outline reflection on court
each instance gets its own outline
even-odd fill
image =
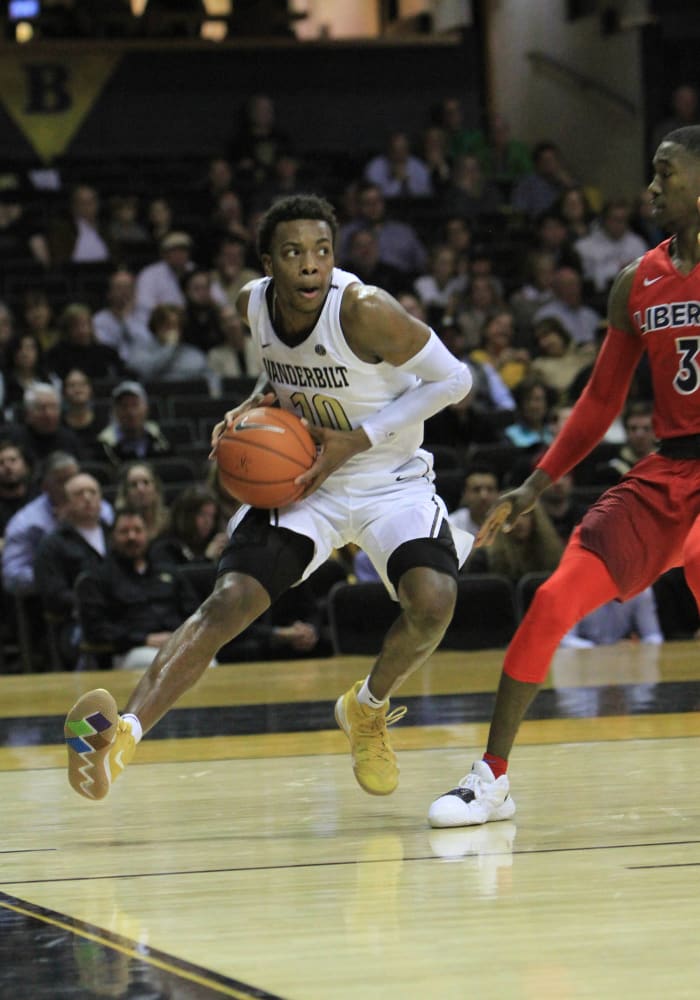
[[[0,865],[0,996],[37,999],[62,997],[279,997],[288,1000],[372,1000],[392,993],[408,1000],[475,996],[486,1000],[695,997],[700,976],[697,929],[700,912],[694,874],[700,866],[700,792],[694,779],[700,745],[695,645],[668,644],[651,657],[647,648],[630,645],[602,651],[568,651],[555,662],[547,718],[527,721],[510,769],[518,811],[513,821],[473,829],[432,831],[424,820],[428,804],[464,774],[485,739],[487,702],[468,724],[458,722],[447,698],[443,723],[437,697],[430,712],[418,709],[431,691],[462,704],[493,693],[501,654],[440,654],[404,688],[416,709],[395,732],[402,779],[395,796],[374,800],[355,786],[343,734],[312,724],[312,731],[261,733],[252,711],[270,705],[270,719],[286,717],[280,706],[314,706],[313,717],[367,667],[367,661],[331,661],[311,686],[303,665],[257,665],[257,696],[252,674],[235,667],[213,670],[189,700],[189,708],[224,706],[251,704],[251,735],[206,736],[206,713],[197,713],[199,733],[165,739],[145,741],[135,762],[102,804],[89,803],[70,793],[62,768],[63,750],[45,739],[60,706],[71,704],[76,685],[94,686],[94,677],[62,678],[33,678],[0,678],[5,732],[14,744],[0,749],[0,798],[5,805]]]

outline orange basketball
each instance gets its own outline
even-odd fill
[[[270,407],[258,407],[243,413],[220,437],[216,452],[220,484],[235,500],[260,508],[282,507],[298,499],[304,488],[294,483],[295,478],[311,467],[316,457],[316,447],[308,431],[297,416],[286,410]]]

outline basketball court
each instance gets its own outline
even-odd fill
[[[252,664],[213,668],[140,746],[135,760],[103,803],[89,803],[71,792],[64,773],[62,715],[83,690],[105,684],[122,704],[135,681],[134,674],[55,674],[0,677],[0,798],[4,825],[0,853],[0,997],[15,1000],[108,997],[140,998],[282,998],[286,1000],[426,1000],[540,1000],[696,998],[699,980],[700,783],[695,779],[700,751],[700,671],[696,644],[688,642],[648,648],[635,644],[557,654],[551,680],[522,731],[510,770],[518,810],[514,821],[463,830],[431,831],[424,818],[431,800],[457,782],[483,746],[502,653],[439,653],[405,685],[393,704],[407,704],[410,712],[393,733],[402,768],[400,789],[388,798],[370,798],[354,783],[345,737],[333,725],[334,699],[367,671],[370,659],[342,657],[324,661]]]

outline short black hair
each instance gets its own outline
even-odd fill
[[[334,242],[337,233],[338,223],[333,207],[325,198],[312,194],[301,194],[283,198],[274,202],[260,220],[257,241],[258,255],[270,254],[272,241],[276,227],[282,222],[302,220],[316,220],[325,222],[329,225]]]
[[[680,145],[693,155],[700,156],[700,126],[694,125],[680,128],[672,131],[665,136],[661,141]]]

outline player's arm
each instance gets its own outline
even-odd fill
[[[518,489],[503,494],[488,514],[477,537],[476,545],[487,545],[492,542],[499,529],[510,530],[519,516],[531,510],[542,492],[586,457],[601,440],[624,405],[632,378],[643,351],[642,340],[632,323],[628,310],[629,295],[639,261],[635,261],[620,272],[611,289],[608,304],[608,330],[587,385],[555,440],[542,457],[533,472]]]
[[[470,390],[472,381],[468,367],[453,356],[429,327],[409,315],[392,296],[376,287],[359,285],[350,285],[344,294],[340,316],[343,332],[350,347],[361,359],[369,363],[385,362],[419,378],[420,382],[364,421],[361,426],[351,431],[340,432],[314,427],[309,428],[321,450],[315,465],[296,481],[309,484],[306,495],[353,455],[389,439],[408,424],[421,423],[447,405],[461,400]]]
[[[225,413],[223,419],[214,426],[211,437],[211,450],[209,458],[214,459],[219,439],[227,427],[242,413],[257,406],[271,405],[276,399],[275,393],[270,389],[267,374],[263,371],[258,378],[248,398],[238,405]],[[245,284],[238,294],[236,301],[236,308],[243,323],[249,328],[248,315],[248,303],[254,280]]]

